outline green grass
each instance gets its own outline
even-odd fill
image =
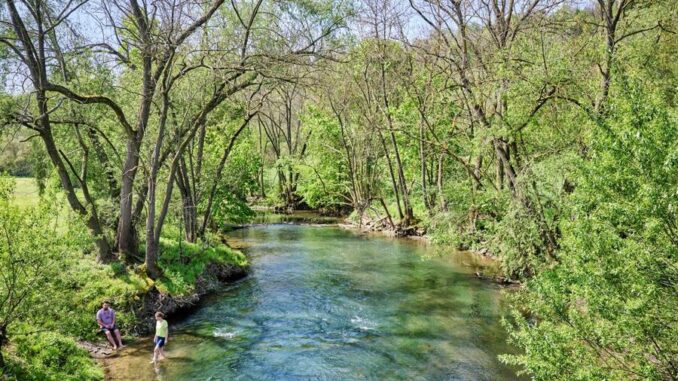
[[[30,381],[60,380],[83,381],[92,381],[104,379],[104,371],[89,355],[87,351],[79,347],[74,339],[55,331],[35,332],[28,335],[20,335],[14,338],[12,343],[13,351],[9,356],[6,370],[0,369],[0,379]],[[7,371],[6,378],[2,377],[5,370]]]
[[[14,198],[13,202],[18,206],[22,208],[25,208],[37,205],[40,199],[39,194],[39,189],[36,180],[33,178],[21,178],[18,177],[14,178],[15,182]]]
[[[206,243],[190,243],[180,239],[181,235],[178,229],[171,224],[166,224],[160,243],[161,247],[159,265],[163,271],[163,276],[155,281],[147,277],[142,266],[126,266],[120,262],[105,265],[97,263],[93,255],[85,252],[89,249],[81,248],[83,252],[66,252],[62,259],[60,276],[52,281],[53,294],[58,296],[59,305],[54,308],[55,316],[53,329],[79,338],[92,339],[97,337],[93,320],[93,315],[104,300],[109,300],[119,312],[119,321],[123,327],[133,324],[133,310],[137,302],[154,286],[161,292],[178,296],[187,295],[193,292],[196,280],[210,263],[227,264],[238,266],[247,266],[246,257],[240,252],[224,245],[217,236],[209,236]],[[14,177],[14,193],[11,203],[24,210],[38,206],[40,202],[40,197],[35,179]],[[68,224],[71,209],[64,203],[63,208],[59,208],[58,228],[65,231],[74,228]],[[57,194],[56,197],[62,199],[64,194]]]
[[[82,255],[72,261],[67,265],[68,270],[62,275],[62,283],[58,287],[67,290],[65,304],[77,306],[66,312],[71,327],[69,331],[76,336],[91,338],[98,336],[92,329],[92,316],[104,300],[110,301],[116,310],[120,312],[118,319],[123,328],[131,326],[134,322],[133,310],[148,291],[154,286],[162,293],[178,296],[190,295],[194,290],[195,282],[210,263],[229,264],[240,266],[248,266],[245,255],[214,240],[209,240],[216,243],[204,244],[190,243],[176,239],[172,233],[169,237],[162,237],[159,265],[163,272],[162,277],[154,281],[147,276],[142,266],[127,267],[122,263],[98,264],[92,255]]]
[[[207,243],[189,243],[180,239],[179,229],[168,223],[162,233],[159,265],[163,271],[163,276],[155,281],[149,278],[143,270],[143,266],[126,266],[120,262],[105,265],[97,263],[94,256],[86,251],[65,253],[62,259],[60,276],[52,281],[52,293],[59,296],[54,309],[55,316],[53,329],[72,336],[87,339],[98,338],[93,320],[93,315],[104,300],[109,300],[119,312],[118,317],[121,326],[131,326],[134,322],[133,310],[140,299],[154,286],[161,292],[178,296],[187,295],[193,292],[196,280],[210,263],[231,264],[238,266],[247,266],[246,257],[240,252],[226,246],[215,236],[208,237]],[[35,179],[14,177],[15,184],[12,203],[21,209],[28,209],[39,205],[40,197]],[[58,219],[59,230],[67,230],[73,228],[68,224],[69,218],[61,218],[73,213],[65,202]],[[62,193],[55,196],[63,199]]]
[[[123,267],[118,263],[104,265],[97,263],[93,256],[74,252],[65,252],[62,257],[59,274],[41,292],[51,296],[49,306],[36,306],[42,313],[42,322],[37,326],[30,320],[20,322],[12,328],[12,344],[8,352],[9,362],[8,366],[9,380],[74,380],[91,381],[103,379],[103,370],[90,357],[86,350],[79,348],[76,344],[76,340],[85,340],[103,342],[104,338],[99,334],[94,316],[104,300],[110,301],[117,313],[117,324],[124,334],[131,334],[131,327],[135,322],[134,310],[153,283],[148,279],[131,271],[120,272]]]
[[[13,343],[8,353],[10,380],[50,380],[67,379],[87,381],[101,379],[103,373],[86,352],[76,346],[76,339],[103,342],[103,338],[98,332],[94,317],[102,302],[109,301],[117,313],[117,323],[124,335],[130,335],[137,318],[135,312],[149,290],[154,286],[161,292],[176,297],[193,293],[196,280],[210,263],[231,264],[239,266],[247,266],[246,257],[240,252],[230,248],[213,239],[211,245],[182,242],[171,237],[161,239],[161,257],[160,264],[164,274],[160,279],[154,281],[146,276],[142,266],[127,267],[120,262],[108,264],[98,264],[93,255],[71,251],[64,254],[59,265],[61,271],[42,292],[52,295],[49,305],[39,307],[43,314],[43,322],[39,327],[28,321],[17,324],[12,330]],[[3,374],[0,370],[0,380]]]
[[[244,254],[221,243],[214,239],[208,239],[206,243],[191,243],[169,236],[160,239],[160,256],[159,265],[163,272],[163,276],[156,281],[156,286],[161,292],[173,295],[187,295],[194,291],[194,286],[197,279],[204,271],[207,265],[211,263],[243,267],[247,266],[247,260]]]

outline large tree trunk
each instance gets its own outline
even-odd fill
[[[158,163],[154,162],[148,181],[148,209],[146,224],[146,250],[144,262],[146,269],[146,273],[150,278],[155,279],[159,278],[161,274],[161,270],[158,266],[159,248],[159,241],[160,237],[156,229],[156,209],[157,181]],[[172,183],[174,179],[170,178],[168,181]]]
[[[383,198],[379,198],[379,200],[384,210],[390,225],[392,229],[395,229],[395,225],[389,211],[387,206]]]
[[[384,152],[386,159],[390,177],[395,197],[396,197],[396,201],[398,213],[400,220],[403,220],[404,216],[401,206],[399,190],[398,183],[396,180],[394,171],[393,167],[387,146],[382,134],[379,130],[378,133]]]
[[[182,159],[177,173],[176,180],[182,201],[182,212],[185,234],[184,233],[185,239],[189,242],[195,242],[197,238],[197,215],[196,204],[194,194],[188,175],[185,160]]]
[[[426,157],[424,149],[424,131],[423,124],[420,124],[419,133],[419,154],[420,164],[421,178],[422,194],[424,203],[428,211],[429,215],[432,215],[432,207],[427,190],[427,176]]]
[[[133,204],[134,182],[138,166],[139,158],[139,149],[136,139],[132,138],[127,140],[126,151],[126,155],[123,167],[122,179],[120,193],[120,210],[117,234],[118,250],[121,255],[127,259],[136,256],[138,248],[134,233],[135,225],[133,219]]]
[[[443,169],[444,161],[445,154],[441,152],[438,159],[437,172],[437,179],[436,183],[437,183],[439,203],[441,210],[447,211],[447,202],[443,190],[444,173]]]
[[[409,196],[409,192],[407,186],[406,180],[404,174],[403,166],[400,155],[394,132],[390,129],[390,134],[392,143],[394,147],[394,154],[397,166],[399,183],[400,183],[400,189],[404,207],[405,211],[404,217],[400,223],[404,226],[408,226],[412,222],[413,218],[413,210],[410,203]]]
[[[166,86],[167,82],[163,80],[162,106],[160,115],[158,132],[151,156],[150,165],[150,172],[147,179],[148,197],[148,203],[146,221],[146,249],[144,261],[146,273],[151,279],[158,279],[161,275],[161,271],[158,265],[160,232],[162,228],[162,222],[159,222],[159,227],[156,227],[156,204],[158,177],[161,165],[163,144],[165,137],[168,112],[170,107],[169,90]],[[171,192],[174,180],[175,165],[172,165],[169,176],[168,183],[168,194],[165,195],[165,202],[171,197]],[[162,210],[161,215],[167,211]],[[178,156],[173,160],[176,162]]]
[[[476,158],[475,163],[473,169],[473,176],[476,180],[473,184],[473,188],[474,190],[478,190],[481,188],[478,179],[480,179],[481,173],[482,163],[483,159],[482,155],[478,155]]]
[[[495,165],[496,173],[496,179],[497,189],[501,190],[504,189],[504,180],[505,176],[504,173],[504,169],[502,160],[498,157],[497,156],[496,167]]]
[[[286,193],[287,199],[287,206],[295,209],[297,205],[296,194],[296,177],[294,172],[291,167],[288,171],[288,180],[287,195]]]
[[[263,162],[259,170],[258,177],[259,184],[260,190],[260,195],[261,199],[266,199],[265,182],[265,178],[264,167]],[[264,143],[262,128],[260,121],[257,125],[258,129],[258,134],[260,154],[262,161],[264,160],[266,151]]]
[[[384,104],[384,112],[386,117],[392,145],[393,145],[394,155],[397,167],[399,187],[405,211],[404,216],[401,216],[400,224],[404,227],[409,225],[413,219],[413,211],[409,199],[409,194],[404,174],[402,161],[400,156],[397,142],[394,131],[392,117],[390,111],[390,106],[386,88],[386,77],[385,72],[386,70],[383,61],[381,65],[381,75],[382,95]]]
[[[264,167],[263,164],[259,170],[258,178],[260,191],[260,197],[261,199],[265,199],[266,197],[265,184],[264,171]]]
[[[162,275],[160,268],[158,267],[159,247],[159,239],[155,239],[153,236],[149,241],[147,233],[146,251],[144,263],[145,265],[146,274],[152,279],[157,279]]]
[[[502,173],[505,173],[508,178],[508,184],[511,191],[513,195],[517,197],[519,193],[517,187],[517,175],[510,161],[510,155],[507,148],[505,143],[499,139],[494,139],[493,143],[499,164],[500,164],[502,169]]]
[[[172,55],[168,54],[159,62],[155,74],[153,70],[154,53],[152,48],[154,44],[151,38],[151,28],[148,23],[147,16],[139,6],[136,0],[130,1],[131,13],[139,29],[139,37],[145,45],[141,47],[142,79],[141,100],[137,117],[136,130],[132,133],[127,134],[126,155],[123,166],[120,201],[120,216],[118,228],[118,249],[121,255],[128,257],[135,257],[139,248],[135,241],[133,204],[134,183],[139,163],[140,148],[147,128],[152,106],[153,97],[156,90],[157,79]],[[155,183],[151,191],[155,193]],[[152,187],[149,180],[149,192]]]

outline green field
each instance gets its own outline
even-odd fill
[[[14,201],[18,206],[23,207],[28,207],[36,205],[39,201],[39,191],[37,183],[34,178],[21,178],[17,177],[15,180],[16,184],[14,194]]]

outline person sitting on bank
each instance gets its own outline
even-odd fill
[[[124,347],[119,329],[115,326],[116,318],[115,311],[110,306],[110,302],[104,302],[101,309],[96,314],[96,320],[101,330],[106,336],[108,340],[113,346],[113,350]]]

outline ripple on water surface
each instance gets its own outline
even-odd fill
[[[109,378],[113,380],[466,380],[516,380],[513,371],[499,363],[496,355],[511,351],[498,320],[502,310],[500,294],[495,286],[475,278],[463,259],[437,258],[426,247],[402,240],[361,236],[338,228],[285,225],[256,226],[234,232],[232,237],[245,244],[252,263],[252,275],[208,300],[198,311],[185,321],[171,325],[171,340],[167,348],[168,359],[162,363],[157,371],[149,363],[153,344],[148,340],[142,341],[125,351],[108,365]]]

